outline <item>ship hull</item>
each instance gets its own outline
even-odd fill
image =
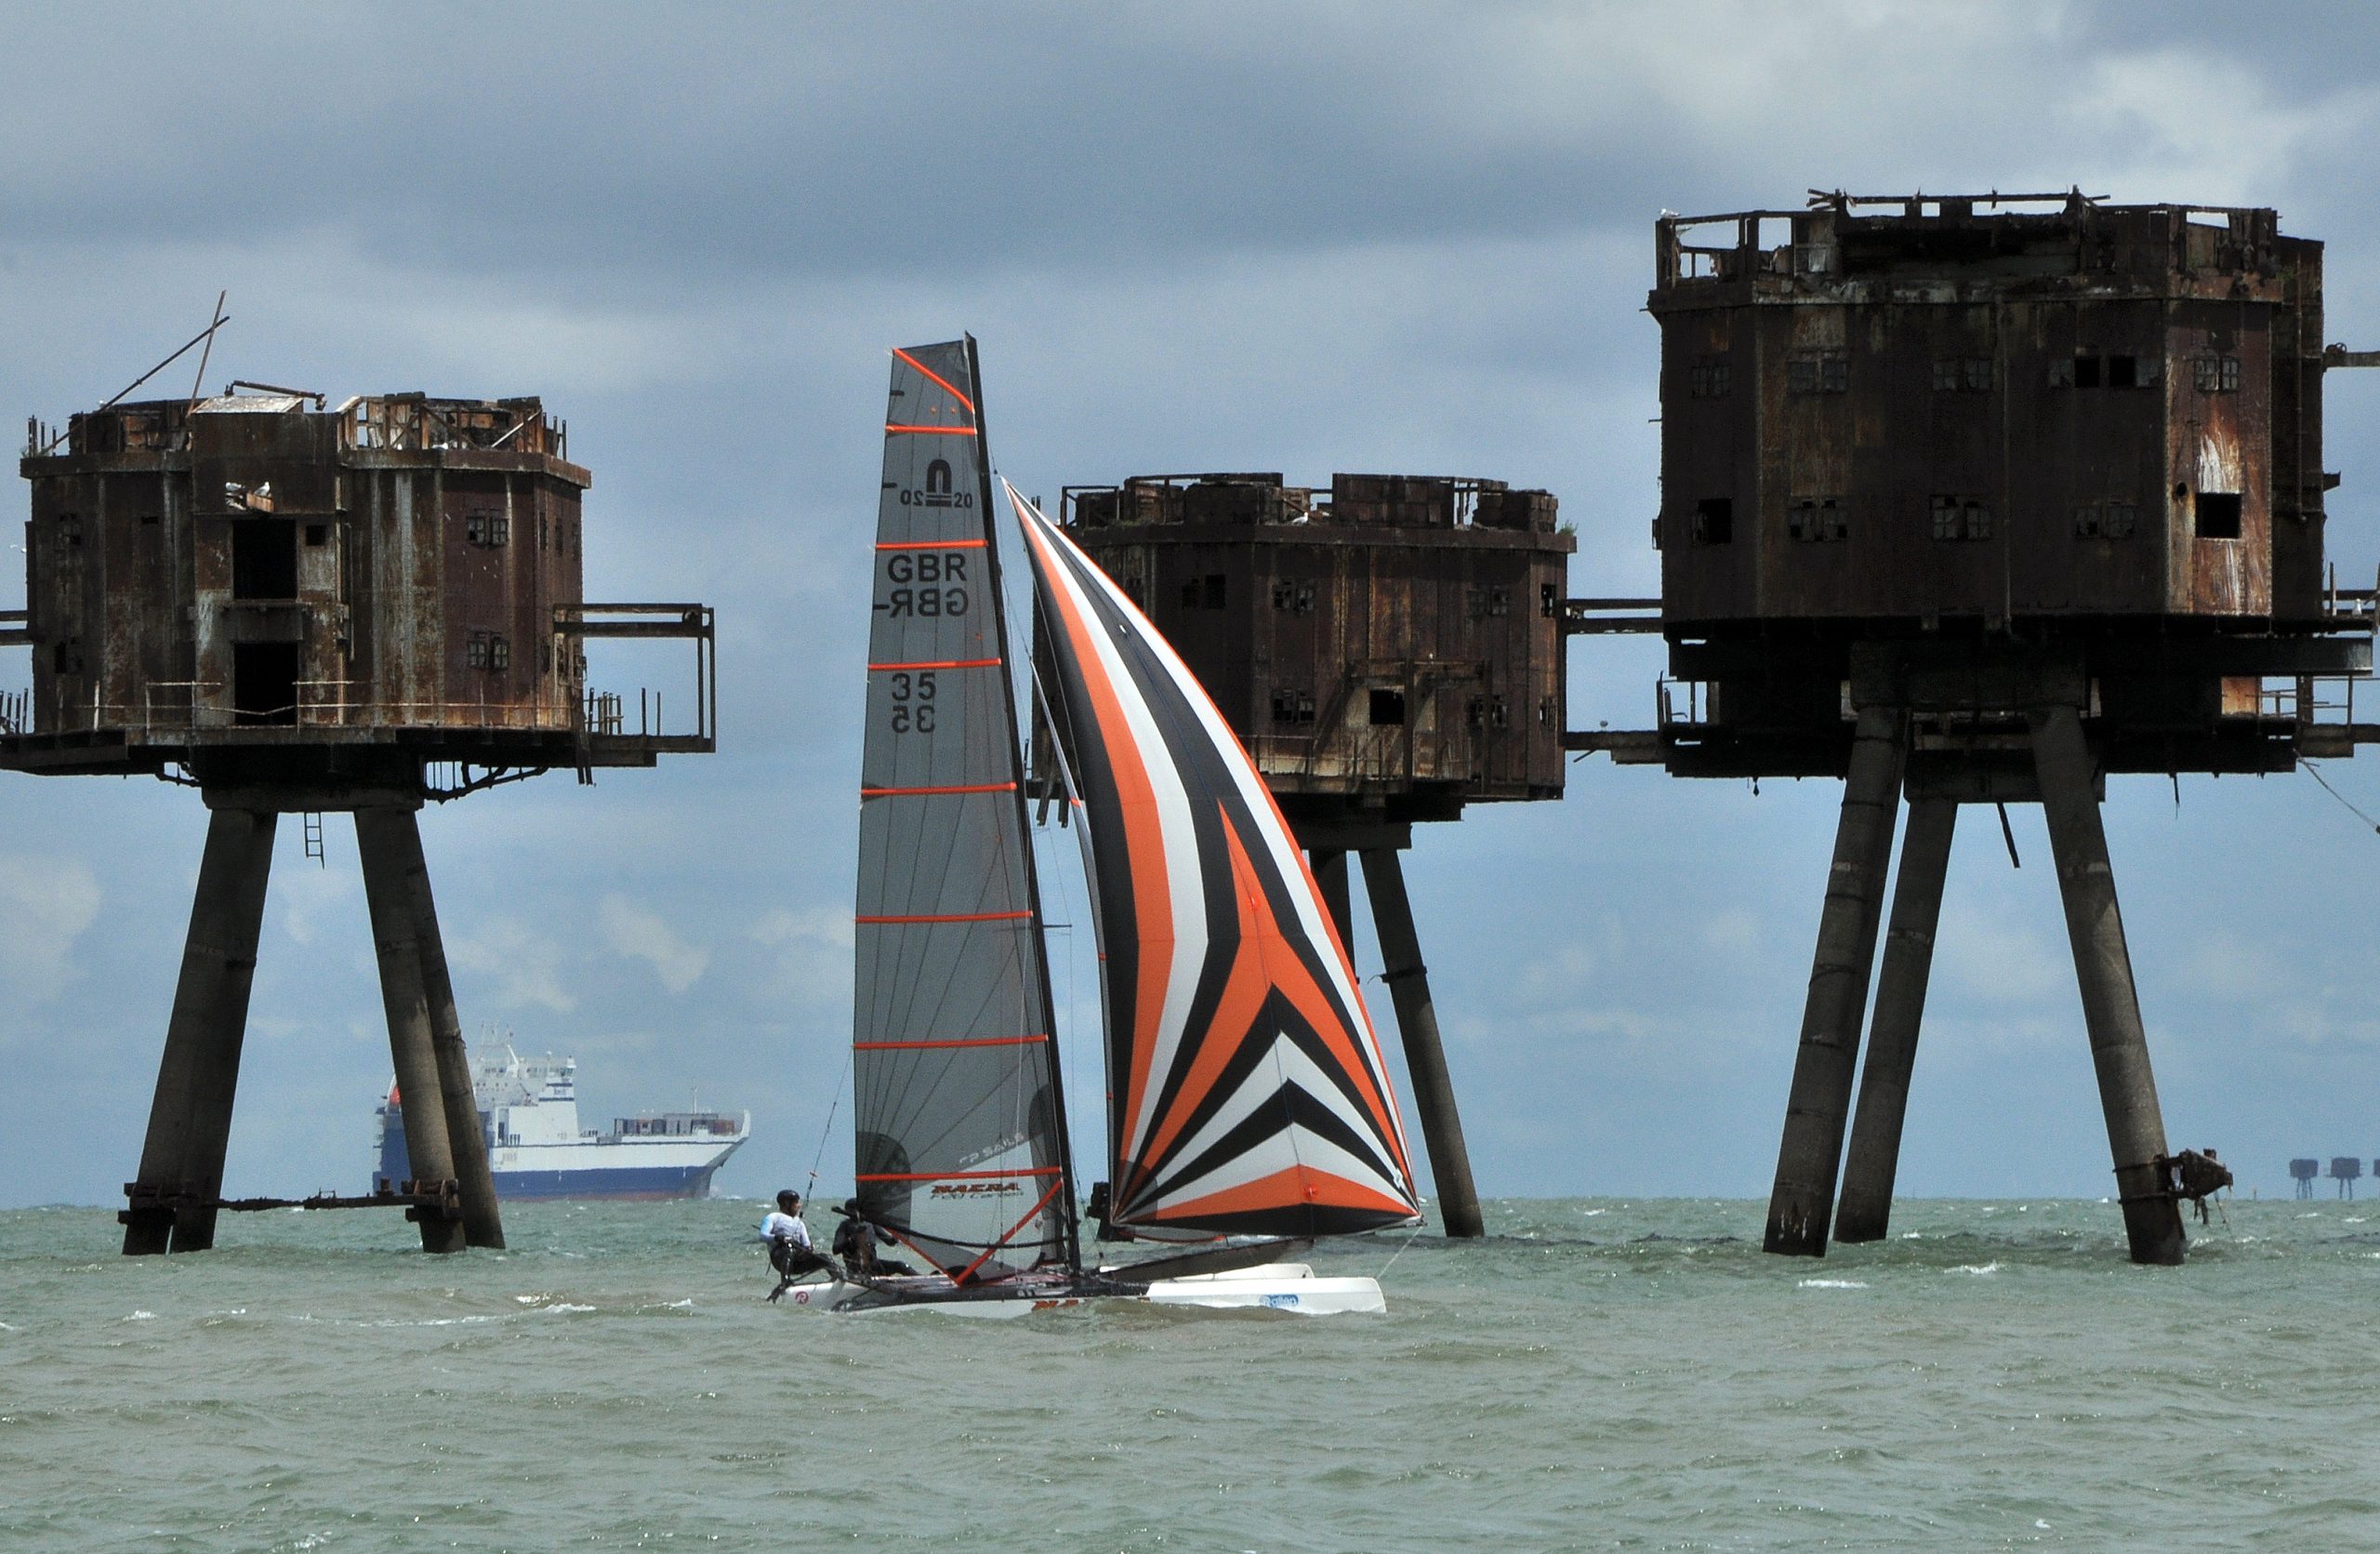
[[[672,1140],[585,1141],[547,1146],[502,1147],[490,1151],[493,1181],[498,1201],[662,1202],[703,1198],[711,1193],[714,1175],[744,1140],[739,1138],[723,1146]],[[377,1177],[392,1185],[412,1175],[401,1123],[392,1112],[384,1110]]]

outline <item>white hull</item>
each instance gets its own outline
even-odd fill
[[[1272,1309],[1304,1315],[1383,1314],[1386,1305],[1377,1280],[1368,1276],[1316,1278],[1305,1264],[1280,1264],[1205,1275],[1153,1282],[1143,1294],[1073,1295],[1055,1285],[1037,1288],[1022,1284],[1012,1294],[960,1299],[931,1298],[945,1282],[928,1278],[885,1282],[895,1287],[915,1288],[924,1298],[884,1305],[877,1290],[839,1281],[798,1284],[785,1292],[785,1302],[807,1308],[860,1314],[916,1310],[982,1319],[1010,1319],[1072,1308],[1157,1305],[1223,1309]],[[1129,1278],[1129,1267],[1104,1271]]]

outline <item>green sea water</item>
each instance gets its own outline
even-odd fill
[[[767,1305],[752,1202],[508,1207],[509,1252],[423,1257],[400,1217],[377,1212],[228,1215],[212,1254],[124,1260],[112,1213],[69,1208],[0,1213],[0,1549],[853,1548],[1138,1550],[2380,1547],[2380,1208],[2338,1202],[2229,1203],[2179,1270],[2130,1268],[2113,1207],[2082,1202],[1902,1203],[1889,1241],[1811,1261],[1762,1255],[1756,1202],[1577,1200],[1493,1202],[1484,1242],[1391,1237],[1315,1255],[1317,1271],[1382,1274],[1388,1315],[1328,1319],[1127,1308],[980,1323],[918,1312],[853,1318]]]

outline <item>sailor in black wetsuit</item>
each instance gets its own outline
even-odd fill
[[[881,1275],[906,1274],[913,1270],[897,1261],[879,1260],[876,1252],[877,1245],[896,1245],[894,1237],[865,1217],[855,1198],[848,1200],[833,1212],[844,1218],[833,1237],[832,1251],[851,1273],[862,1279]]]

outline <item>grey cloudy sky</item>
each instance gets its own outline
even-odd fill
[[[1641,311],[1658,211],[1794,205],[1812,185],[1881,192],[2083,188],[2118,198],[2276,205],[2288,231],[2328,240],[2331,338],[2380,346],[2380,226],[2367,166],[2380,115],[2380,13],[2361,5],[1366,5],[6,7],[0,102],[0,408],[55,420],[97,403],[202,324],[219,287],[234,317],[208,372],[357,392],[543,393],[593,472],[586,558],[590,598],[703,598],[720,609],[722,752],[580,788],[561,777],[430,811],[423,823],[468,1025],[579,1056],[591,1113],[701,1098],[754,1111],[757,1134],[721,1185],[749,1194],[808,1171],[843,1070],[864,586],[887,345],[977,334],[998,462],[1029,492],[1161,468],[1472,472],[1554,489],[1580,533],[1573,592],[1651,591],[1656,331]],[[1597,761],[1574,766],[1565,803],[1491,809],[1421,838],[1409,869],[1483,1189],[1492,1194],[1765,1192],[1840,786],[1687,784]],[[2170,1126],[2179,1143],[2213,1143],[2269,1192],[2292,1153],[2380,1152],[2380,1026],[2370,916],[2380,840],[2300,777],[2117,782],[2108,815]],[[152,782],[0,778],[0,1204],[111,1202],[136,1162],[205,825],[193,796]],[[1972,815],[1957,847],[1901,1181],[1913,1193],[2103,1193],[2107,1153],[2039,818],[2016,813],[2021,870]],[[285,830],[267,919],[228,1186],[237,1193],[360,1186],[388,1060],[351,832],[334,818],[325,869]],[[2380,384],[2340,374],[2330,389],[2333,556],[2360,579],[2380,564]],[[1596,641],[1573,649],[1573,724],[1648,722],[1659,647]],[[2380,764],[2329,768],[2347,796],[2380,813]],[[1054,972],[1089,1002],[1091,953],[1061,939]],[[26,684],[23,654],[0,649],[0,688]],[[848,1172],[847,1105],[824,1178]]]

